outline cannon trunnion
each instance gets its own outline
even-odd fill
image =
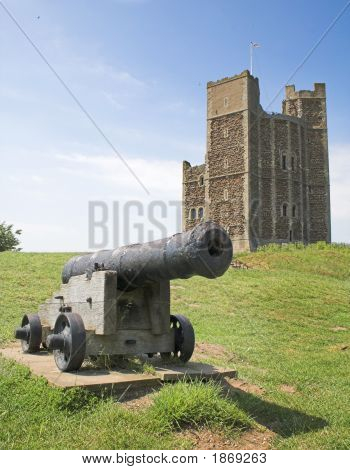
[[[30,353],[38,351],[41,344],[53,351],[57,367],[62,371],[78,370],[86,357],[103,355],[118,356],[147,354],[151,356],[159,353],[166,358],[173,356],[185,362],[191,358],[195,343],[194,330],[189,320],[182,315],[172,315],[170,311],[170,279],[187,278],[196,275],[214,278],[223,274],[227,269],[232,259],[232,244],[226,232],[214,222],[206,222],[196,226],[193,230],[175,235],[169,238],[148,243],[132,245],[115,250],[106,250],[72,258],[63,268],[61,289],[39,307],[38,314],[24,315],[21,326],[15,331],[15,337],[21,340],[23,351]]]

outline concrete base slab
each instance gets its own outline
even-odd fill
[[[148,361],[153,366],[155,370],[154,374],[140,373],[135,371],[122,368],[99,369],[85,364],[78,372],[61,372],[57,368],[52,354],[44,350],[34,354],[27,354],[23,353],[18,344],[8,347],[0,350],[0,354],[4,357],[15,361],[29,367],[33,374],[44,377],[52,385],[64,388],[77,387],[82,387],[94,390],[106,389],[155,386],[164,382],[175,381],[183,379],[204,378],[237,377],[236,371],[232,369],[225,369],[207,364],[195,362],[190,362],[183,365],[179,364],[165,363],[161,362],[158,358]]]

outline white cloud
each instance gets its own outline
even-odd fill
[[[43,252],[83,251],[87,244],[87,236],[86,231],[79,229],[79,226],[70,226],[68,231],[65,223],[44,223],[40,222],[34,223],[24,223],[16,220],[14,226],[22,228],[22,234],[20,237],[21,243],[20,247],[26,251]]]
[[[22,248],[26,251],[84,251],[90,249],[88,238],[89,221],[88,206],[90,201],[100,201],[107,211],[108,247],[138,241],[141,236],[143,241],[170,235],[179,229],[181,197],[181,162],[169,160],[151,159],[135,156],[127,158],[128,163],[150,192],[148,196],[119,158],[109,155],[60,154],[47,166],[43,166],[39,172],[37,167],[35,173],[29,168],[17,167],[14,173],[9,177],[2,175],[0,187],[0,198],[7,201],[2,211],[2,218],[24,231],[21,236]],[[151,221],[152,214],[162,223],[162,231]],[[114,212],[114,203],[119,205],[118,217]],[[14,191],[16,198],[5,198]],[[130,208],[127,203],[134,200],[134,206]]]
[[[100,77],[106,78],[112,81],[121,84],[141,88],[147,87],[147,83],[141,79],[136,77],[127,70],[119,69],[97,59],[88,59],[81,57],[72,57],[70,63],[75,62],[79,74],[92,76],[102,78]]]
[[[17,102],[22,104],[25,103],[32,103],[37,101],[38,97],[36,93],[32,90],[24,89],[24,87],[19,87],[15,88],[14,86],[7,86],[1,83],[0,90],[0,97],[6,99],[10,100],[12,102]]]
[[[58,154],[57,159],[63,163],[59,168],[60,171],[74,176],[75,177],[95,181],[95,184],[109,183],[115,185],[119,192],[129,190],[129,194],[132,193],[132,187],[138,187],[139,183],[121,159],[117,156],[104,155],[98,156],[91,156],[79,154]],[[169,160],[151,159],[145,159],[141,157],[124,158],[132,171],[142,182],[149,191],[153,197],[159,194],[166,196],[170,199],[179,198],[181,185],[182,169],[181,162]]]
[[[194,107],[192,106],[188,106],[188,104],[183,101],[179,100],[175,101],[170,101],[160,105],[160,110],[162,111],[174,113],[186,113],[192,116],[195,115],[202,115],[200,111]]]
[[[125,109],[125,106],[119,102],[119,97],[115,94],[104,91],[101,92],[101,93],[108,103],[112,104],[113,107],[118,110],[122,110]]]
[[[343,144],[331,145],[329,150],[330,158],[330,183],[331,205],[332,227],[332,240],[338,242],[350,242],[350,144]]]

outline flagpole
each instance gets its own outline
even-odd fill
[[[260,44],[250,41],[250,74],[253,75],[253,49],[261,46],[260,45]]]
[[[250,42],[250,74],[253,75],[253,44],[254,43]]]

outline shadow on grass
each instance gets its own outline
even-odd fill
[[[260,397],[242,390],[231,385],[224,379],[222,384],[226,393],[228,391],[228,398],[234,400],[238,406],[253,418],[257,422],[272,431],[283,437],[288,437],[297,434],[306,433],[315,430],[321,429],[328,425],[327,421],[319,417],[309,415],[300,411],[282,406],[265,400]]]

